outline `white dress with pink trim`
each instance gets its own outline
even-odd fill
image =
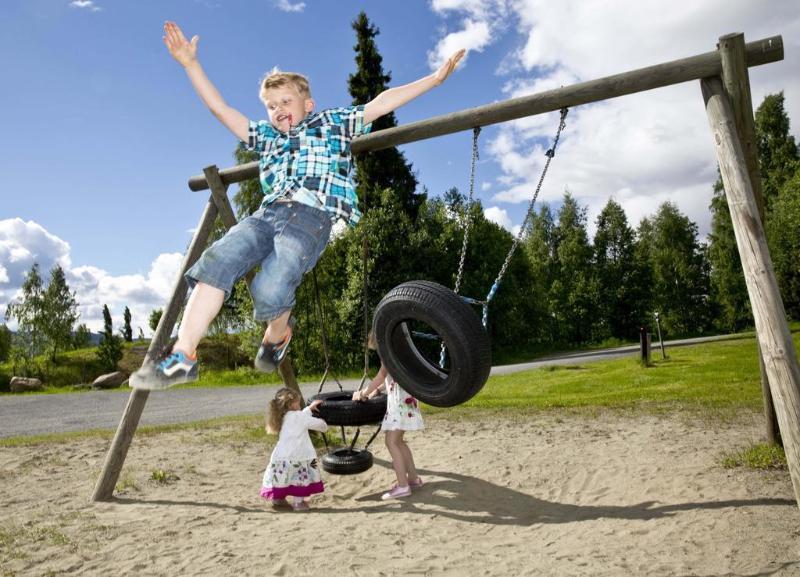
[[[310,409],[307,407],[301,411],[288,411],[284,417],[278,440],[264,474],[260,494],[264,498],[270,500],[280,500],[290,496],[295,497],[304,497],[323,492],[324,488],[316,458],[316,453],[308,433],[309,430],[326,431],[328,426],[323,420],[312,416]]]
[[[384,386],[387,396],[387,408],[382,424],[382,430],[387,431],[394,430],[411,431],[424,430],[424,425],[420,409],[417,400],[402,388],[391,376],[387,375],[384,382]]]

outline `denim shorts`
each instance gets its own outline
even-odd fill
[[[294,307],[295,292],[304,274],[313,268],[327,245],[332,223],[327,211],[293,201],[278,201],[258,210],[235,225],[222,237],[205,250],[197,262],[186,272],[185,277],[190,287],[201,282],[225,291],[226,301],[230,296],[234,283],[260,263],[261,269],[254,277],[251,288],[254,304],[254,316],[257,321],[269,321]]]

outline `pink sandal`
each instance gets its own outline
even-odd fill
[[[411,495],[411,488],[407,486],[403,487],[396,485],[391,488],[391,490],[383,494],[381,498],[382,500],[386,500],[402,498],[407,497]]]
[[[424,480],[420,477],[416,477],[418,478],[413,481],[409,481],[409,487],[412,489],[416,489],[421,488],[424,484]]]

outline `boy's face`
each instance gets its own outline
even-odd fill
[[[283,86],[266,90],[264,94],[265,103],[271,124],[277,129],[286,133],[291,127],[296,125],[304,119],[314,108],[314,101],[310,98],[304,98],[293,85],[289,84]]]

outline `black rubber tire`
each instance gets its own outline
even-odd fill
[[[455,406],[468,400],[480,391],[488,378],[491,367],[491,350],[488,336],[475,312],[452,290],[433,282],[425,281],[410,281],[395,287],[379,302],[374,315],[373,326],[381,359],[394,379],[414,397],[432,406],[443,407]],[[421,355],[414,344],[407,327],[407,321],[420,321],[427,324],[443,340],[448,352],[450,369],[446,374]]]
[[[340,426],[356,426],[376,424],[381,423],[386,411],[386,395],[381,394],[364,401],[352,401],[353,391],[336,391],[334,392],[321,393],[308,399],[309,404],[316,399],[324,401],[318,408],[316,415],[329,425]]]
[[[322,456],[321,461],[323,470],[332,474],[344,475],[361,473],[371,468],[373,464],[373,457],[371,452],[366,449],[358,449],[340,448],[332,451]]]

